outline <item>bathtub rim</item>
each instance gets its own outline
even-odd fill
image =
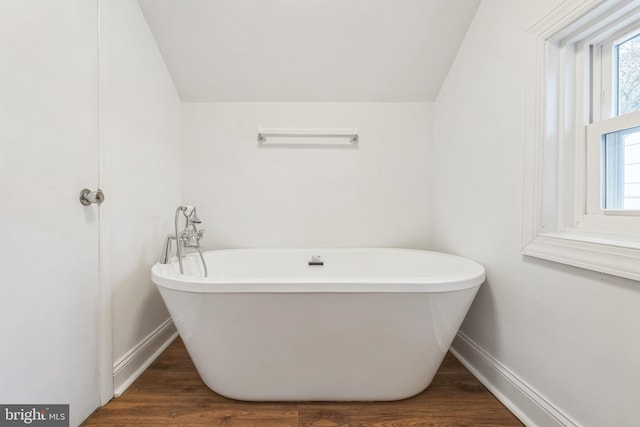
[[[394,248],[333,248],[255,248],[221,249],[206,251],[205,255],[212,253],[229,253],[240,254],[244,252],[281,252],[302,251],[306,252],[339,251],[373,251],[380,252],[387,251],[440,256],[455,260],[465,268],[453,274],[428,276],[380,277],[363,276],[351,277],[333,276],[330,281],[323,278],[303,277],[257,278],[207,278],[188,275],[181,276],[176,273],[175,260],[168,264],[156,263],[151,270],[151,279],[157,286],[178,291],[201,293],[413,293],[451,292],[477,288],[485,281],[485,268],[473,260],[455,255],[440,252],[414,249]],[[190,254],[189,257],[197,257],[197,254]]]

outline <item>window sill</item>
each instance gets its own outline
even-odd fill
[[[521,252],[525,255],[530,256],[625,278],[640,281],[640,241],[616,240],[617,235],[612,234],[587,232],[571,230],[563,232],[540,234],[529,243]]]

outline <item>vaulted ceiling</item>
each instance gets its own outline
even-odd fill
[[[289,101],[380,102],[434,101],[481,0],[138,0],[182,99],[186,102]]]

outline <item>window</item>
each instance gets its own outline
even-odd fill
[[[591,127],[596,129],[587,129],[587,146],[592,148],[588,151],[590,156],[599,157],[600,169],[588,172],[600,174],[600,183],[588,189],[593,199],[600,198],[599,204],[591,209],[591,213],[595,213],[600,208],[605,214],[614,211],[625,211],[629,214],[640,214],[640,117],[630,114],[640,110],[640,23],[630,23],[634,31],[630,34],[626,27],[613,34],[606,42],[590,46],[590,66],[587,71],[592,84]]]
[[[603,169],[602,198],[602,208],[609,210],[633,210],[640,211],[640,125],[632,128],[620,130],[603,135],[602,160]],[[606,64],[612,68],[613,77],[610,83],[615,96],[613,104],[613,109],[615,116],[619,116],[640,110],[640,34],[636,34],[609,47],[608,45],[602,48],[611,49],[612,64]]]
[[[602,158],[602,180],[601,191],[602,201],[601,205],[604,210],[640,210],[640,127],[634,127],[629,129],[620,130],[602,135],[602,148],[601,152]]]
[[[629,278],[640,281],[640,0],[567,0],[529,30],[527,93],[525,141],[525,216],[523,222],[523,254]]]

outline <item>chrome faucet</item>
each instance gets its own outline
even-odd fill
[[[176,210],[174,224],[174,234],[171,234],[166,237],[161,256],[160,263],[165,264],[169,263],[170,259],[171,245],[172,240],[176,242],[176,255],[179,261],[180,273],[184,275],[183,260],[187,248],[195,248],[198,252],[204,268],[204,276],[207,277],[208,275],[207,267],[200,246],[200,241],[204,235],[204,229],[198,229],[196,224],[201,224],[201,220],[198,217],[194,206],[184,205],[186,206],[179,206]],[[182,231],[178,233],[178,224],[181,212],[185,219],[185,225]]]

